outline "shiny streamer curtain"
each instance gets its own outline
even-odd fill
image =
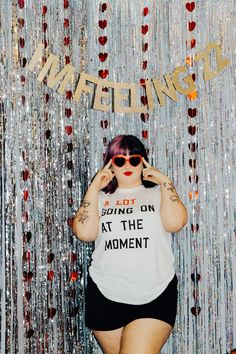
[[[235,47],[235,1],[207,1],[202,2],[166,1],[71,1],[34,1],[30,0],[8,1],[0,0],[0,40],[1,194],[1,248],[0,253],[1,275],[0,291],[1,309],[1,353],[99,353],[99,348],[84,324],[83,299],[87,270],[93,245],[82,243],[73,236],[71,229],[72,218],[93,175],[102,165],[102,155],[109,140],[117,134],[135,134],[141,139],[149,151],[150,162],[171,178],[189,213],[188,225],[180,233],[172,235],[179,286],[178,314],[174,331],[163,350],[163,354],[228,353],[236,346],[236,206],[235,197],[236,175],[235,140],[236,132],[234,95],[235,85]],[[178,103],[166,97],[166,105],[160,106],[156,98],[154,111],[144,115],[137,113],[127,114],[96,111],[91,109],[92,97],[83,95],[77,103],[72,98],[77,79],[61,94],[47,86],[47,81],[39,82],[37,77],[50,52],[59,58],[60,68],[69,63],[75,67],[77,75],[82,71],[108,81],[140,83],[142,79],[159,78],[182,65],[212,42],[221,44],[223,55],[232,62],[212,80],[203,81],[203,61],[188,67],[188,72],[195,75],[198,97],[191,98],[180,95]],[[39,43],[43,43],[45,51],[32,72],[26,68]],[[140,104],[145,104],[145,90],[140,88]]]

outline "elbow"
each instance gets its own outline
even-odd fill
[[[163,225],[165,230],[170,233],[177,233],[179,232],[187,225],[188,221],[188,216],[186,208],[184,213],[179,220],[175,220],[175,222],[169,224],[165,224]]]
[[[73,233],[80,241],[87,242],[91,242],[95,241],[98,235],[98,230],[86,232],[87,231],[82,231],[78,225],[75,221],[75,219],[73,219],[72,229]]]

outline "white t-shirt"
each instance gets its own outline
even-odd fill
[[[131,304],[142,304],[150,302],[163,292],[175,274],[174,261],[174,257],[171,248],[171,234],[165,231],[161,221],[160,210],[161,191],[158,185],[152,188],[146,188],[142,185],[138,187],[129,189],[117,188],[113,194],[106,194],[100,191],[98,200],[100,220],[99,225],[99,235],[95,242],[95,249],[92,255],[92,261],[89,270],[90,275],[104,296],[113,301]]]

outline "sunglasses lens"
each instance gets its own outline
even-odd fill
[[[131,157],[130,160],[130,164],[135,167],[139,165],[141,161],[141,158],[138,156],[134,157]]]
[[[122,167],[125,163],[125,158],[121,157],[115,157],[114,160],[114,162],[117,167]]]

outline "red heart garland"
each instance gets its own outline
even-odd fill
[[[47,257],[47,263],[49,263],[49,264],[53,262],[51,261],[53,261],[55,257],[54,253],[50,252]]]
[[[77,254],[75,253],[71,253],[70,259],[73,264],[77,259]]]
[[[42,25],[42,31],[45,32],[47,31],[47,28],[48,26],[46,22],[45,21]]]
[[[65,111],[65,115],[69,118],[71,116],[72,112],[71,108],[66,108]]]
[[[73,151],[73,144],[71,143],[67,143],[67,152],[69,152]]]
[[[198,289],[195,289],[193,292],[193,296],[195,300],[197,300],[199,296],[199,293]]]
[[[189,31],[193,31],[196,25],[197,24],[193,21],[188,23],[188,27]]]
[[[142,51],[145,52],[148,50],[148,43],[144,43],[142,46]]]
[[[77,281],[78,277],[78,272],[74,271],[72,273],[71,271],[70,280],[75,281]]]
[[[25,42],[24,38],[21,37],[19,40],[19,44],[21,48],[24,48],[25,44]]]
[[[195,108],[191,109],[193,108],[189,108],[188,110],[188,114],[191,118],[195,117],[197,113],[197,109]]]
[[[103,79],[104,79],[108,76],[109,72],[106,68],[105,70],[99,70],[99,76]]]
[[[28,200],[28,196],[29,194],[27,190],[24,190],[23,195],[24,202],[25,201],[27,201]]]
[[[25,22],[23,18],[19,18],[18,21],[19,25],[22,27],[24,27],[24,24]]]
[[[197,131],[197,127],[195,126],[188,126],[188,130],[189,134],[193,135],[191,136],[195,135],[196,131]]]
[[[192,168],[196,168],[196,160],[194,159],[190,159],[189,162],[190,167]]]
[[[101,29],[105,29],[107,26],[107,20],[99,20],[98,24]]]
[[[192,223],[191,225],[191,231],[194,232],[198,232],[199,228],[199,224],[193,225]]]
[[[141,31],[144,36],[148,31],[148,25],[142,25]]]
[[[22,170],[22,177],[25,182],[29,177],[29,171],[28,170],[24,170],[23,172]]]
[[[107,128],[109,124],[108,120],[102,120],[101,122],[101,126],[104,130],[105,129]]]
[[[66,99],[71,100],[73,95],[72,96],[72,91],[68,90],[70,91],[66,91]]]
[[[148,137],[148,131],[147,130],[143,130],[142,133],[142,137],[145,139],[149,138]]]
[[[107,41],[107,37],[105,36],[100,36],[98,39],[98,40],[101,45],[105,45]]]
[[[65,18],[64,21],[64,28],[68,28],[69,26],[69,19]]]
[[[201,278],[201,276],[198,272],[195,277],[195,273],[191,273],[191,279],[194,283],[196,278],[196,282],[199,282]]]
[[[141,96],[141,101],[143,105],[147,105],[148,99],[147,101],[147,96]]]
[[[146,60],[144,61],[143,61],[142,65],[142,69],[145,70],[147,69],[147,60]]]
[[[190,183],[198,183],[198,179],[199,179],[198,175],[194,176],[189,176],[189,179]]]
[[[147,113],[141,113],[140,117],[141,115],[141,119],[144,123],[148,121],[149,119],[149,114]]]
[[[71,135],[73,130],[72,126],[67,126],[66,125],[65,130],[67,134],[67,135]]]
[[[24,0],[18,0],[18,4],[21,9],[24,8],[25,2],[24,4]]]
[[[30,282],[31,281],[33,277],[33,274],[30,270],[29,272],[25,271],[23,273],[23,280],[27,282]]]
[[[66,65],[70,63],[70,57],[69,56],[65,56],[65,61]]]
[[[48,308],[48,316],[49,318],[53,318],[54,317],[56,313],[56,309],[52,307],[50,308]]]
[[[47,12],[47,6],[44,5],[42,8],[42,13],[44,16]]]
[[[144,7],[143,11],[143,15],[144,17],[148,15],[147,14],[149,13],[149,11],[148,7]]]
[[[26,338],[31,338],[33,336],[34,332],[34,330],[33,329],[29,329],[26,333]]]
[[[69,0],[64,0],[64,7],[66,10],[69,6]]]
[[[190,151],[195,152],[197,147],[197,144],[193,143],[189,143],[188,146]]]
[[[25,294],[25,296],[28,302],[29,302],[29,301],[31,298],[31,293],[28,291],[26,291]]]
[[[190,12],[192,12],[193,11],[195,7],[195,3],[193,2],[189,3],[186,3],[186,9]]]
[[[101,11],[104,12],[105,12],[107,8],[107,4],[105,3],[104,2],[101,6]]]
[[[108,55],[107,53],[99,53],[99,59],[102,63],[103,62],[107,59]]]
[[[55,271],[51,270],[47,272],[49,273],[48,274],[47,279],[50,281],[52,281],[54,277],[54,272]]]
[[[192,77],[193,81],[197,80],[196,79],[196,74],[194,73],[193,72]]]
[[[140,79],[140,85],[144,87],[146,87],[145,81],[146,83],[145,79]]]
[[[188,41],[186,41],[187,47],[188,45],[191,49],[195,47],[196,43],[196,40],[194,38]]]
[[[198,306],[199,307],[193,307],[192,306],[191,311],[194,316],[200,315],[199,314],[201,310],[202,309]]]
[[[67,46],[70,44],[70,37],[69,36],[65,36],[64,39],[64,45]]]
[[[72,198],[68,198],[68,206],[72,207],[73,203],[73,199]],[[72,151],[72,150],[71,149],[71,151]]]

